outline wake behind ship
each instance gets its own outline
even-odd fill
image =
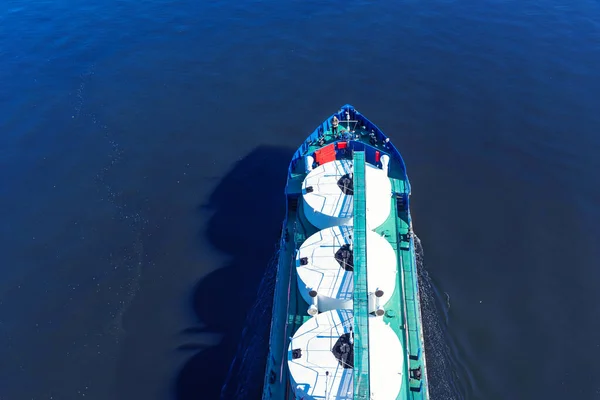
[[[371,122],[350,105],[345,105],[321,124],[296,151],[289,166],[286,189],[287,213],[283,224],[271,325],[270,342],[262,400],[303,399],[403,399],[429,399],[412,225],[409,207],[410,186],[403,159],[391,141]]]

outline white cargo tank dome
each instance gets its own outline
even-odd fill
[[[352,173],[352,162],[348,160],[337,160],[323,164],[309,172],[303,182],[302,186],[304,215],[311,224],[320,229],[341,225],[351,225],[353,220]]]
[[[312,310],[311,315],[321,312],[336,309],[349,309],[353,307],[354,276],[352,238],[353,230],[352,226],[337,226],[324,229],[310,236],[299,248],[296,258],[299,291]],[[379,304],[383,308],[394,292],[397,279],[397,264],[395,251],[385,238],[372,231],[367,231],[366,237],[367,245],[367,277],[369,294],[378,291],[380,295],[378,305],[373,294],[370,298],[369,307],[373,313]]]
[[[353,225],[353,173],[351,160],[335,160],[324,164],[310,171],[304,180],[302,186],[304,215],[311,224],[320,229],[334,226],[347,225]],[[392,187],[387,172],[366,163],[366,189],[367,225],[369,229],[374,229],[383,224],[390,214]]]
[[[369,367],[371,399],[396,399],[400,391],[402,383],[402,374],[404,361],[404,354],[402,346],[398,336],[389,325],[384,322],[383,318],[377,317],[369,317]]]
[[[354,339],[352,335],[353,318],[351,310],[336,310],[319,314],[305,322],[295,333],[288,347],[288,364],[291,380],[291,386],[297,398],[310,399],[353,399]],[[370,399],[396,399],[401,389],[404,358],[401,342],[391,327],[384,322],[382,318],[371,316],[369,320],[369,337]]]

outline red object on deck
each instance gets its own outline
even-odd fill
[[[337,142],[337,148],[339,149],[343,149],[347,148],[348,143],[346,142]]]
[[[335,151],[334,144],[330,144],[320,149],[315,151],[315,160],[319,165],[323,165],[323,164],[328,162],[333,161],[336,159],[336,155]]]
[[[380,160],[380,153],[381,152],[377,151],[375,153],[375,162],[379,162]]]

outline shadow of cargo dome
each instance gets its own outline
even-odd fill
[[[229,372],[230,382],[236,382],[236,373],[241,367],[239,357],[232,363],[240,343],[241,334],[257,297],[257,291],[269,262],[276,251],[285,212],[284,190],[288,166],[293,153],[292,149],[270,146],[260,146],[235,164],[233,168],[222,180],[211,195],[207,204],[198,206],[202,212],[214,212],[208,223],[206,236],[213,246],[231,257],[222,268],[215,270],[197,283],[191,296],[191,302],[201,328],[189,327],[182,334],[191,335],[203,332],[222,335],[222,340],[219,344],[197,352],[183,366],[176,378],[175,387],[175,398],[179,400],[218,399],[221,395],[221,388]],[[255,377],[256,388],[248,388],[249,399],[259,398],[262,386],[267,349],[265,345],[255,357],[259,357],[264,367],[243,372]],[[270,303],[266,314],[259,317],[265,320],[248,319],[254,326],[247,326],[247,330],[266,340],[270,323]],[[180,346],[180,351],[189,351],[198,348],[192,344]],[[223,398],[232,398],[224,391]],[[272,292],[267,301],[272,304]],[[251,378],[244,375],[244,380]]]

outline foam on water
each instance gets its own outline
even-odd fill
[[[108,161],[95,176],[98,193],[102,201],[107,201],[113,208],[114,214],[113,218],[125,223],[128,227],[134,240],[126,246],[126,251],[118,254],[111,252],[109,256],[109,267],[104,274],[119,274],[119,284],[114,291],[114,309],[111,313],[112,321],[107,329],[117,342],[123,333],[123,317],[140,288],[140,282],[145,261],[145,255],[143,238],[149,222],[140,208],[127,202],[123,192],[116,189],[109,176],[124,158],[126,154],[107,125],[102,123],[96,113],[85,108],[86,88],[95,75],[96,64],[91,64],[80,76],[80,84],[76,93],[76,102],[72,119],[82,119],[84,124],[93,124],[89,129],[96,134],[101,135],[110,146],[110,152],[107,156]],[[127,278],[120,277],[124,270]],[[112,285],[108,290],[113,290]]]
[[[467,394],[469,385],[464,381],[465,377],[459,375],[462,371],[457,362],[457,353],[451,337],[448,333],[450,297],[447,293],[441,295],[425,267],[423,247],[419,238],[415,234],[414,238],[419,284],[419,291],[423,324],[429,388],[431,398],[438,400],[460,400],[470,398]]]

